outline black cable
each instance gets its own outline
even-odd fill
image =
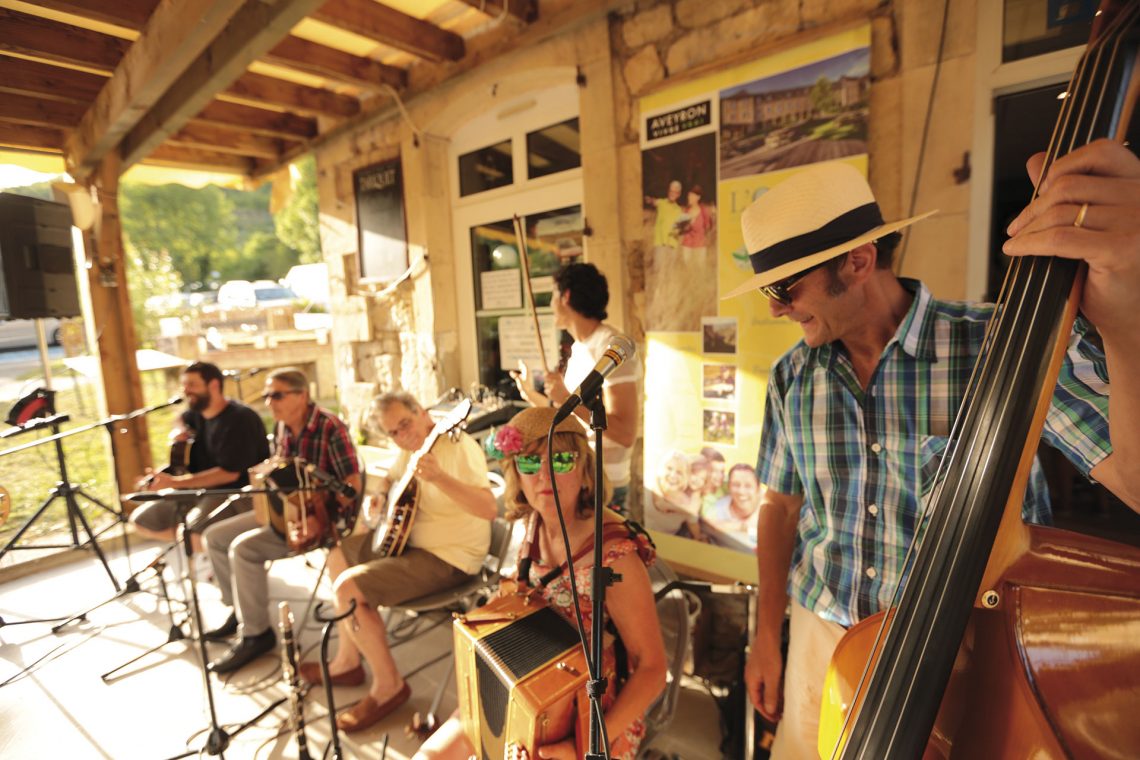
[[[942,66],[948,26],[949,0],[944,0],[943,16],[933,78],[925,116],[923,131],[916,166],[909,207],[906,217],[914,216],[917,202],[918,189],[923,167],[932,117],[933,105]],[[906,235],[903,239],[895,269],[896,273],[901,272],[909,244],[910,236]]]

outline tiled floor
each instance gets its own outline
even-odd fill
[[[70,615],[107,599],[115,593],[105,571],[93,557],[0,584],[0,758],[71,758],[150,759],[199,754],[212,726],[196,646],[188,640],[169,643],[105,683],[100,675],[168,638],[171,623],[153,572],[141,573],[143,591],[122,596],[53,634],[50,623],[17,624],[28,619]],[[288,694],[282,683],[279,650],[226,679],[211,678],[217,721],[231,740],[225,755],[232,758],[297,758],[293,734],[287,728],[287,706],[278,707],[238,734],[238,726]],[[408,758],[419,744],[403,730],[416,711],[427,712],[435,686],[449,674],[451,626],[419,618],[412,640],[395,648],[396,659],[414,689],[411,701],[379,726],[363,734],[340,737],[344,758],[380,758],[386,737],[388,758]],[[652,747],[667,755],[694,760],[719,757],[719,716],[713,701],[699,688],[685,688],[671,730],[657,738]],[[273,600],[288,600],[299,620],[318,572],[301,557],[275,562],[270,575]],[[313,689],[305,700],[309,752],[318,758],[331,739],[324,689]],[[157,544],[133,545],[130,564],[121,554],[112,556],[111,568],[120,581],[158,555]],[[215,586],[199,583],[206,627],[219,623],[222,611]],[[298,628],[306,659],[315,657],[321,631],[313,623]],[[336,689],[336,705],[344,707],[365,693],[365,687]],[[455,708],[454,685],[449,684],[438,713],[446,718]],[[220,653],[221,645],[209,644],[211,658]]]

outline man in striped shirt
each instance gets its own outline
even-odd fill
[[[274,649],[276,642],[268,611],[268,562],[288,556],[290,551],[285,539],[270,526],[259,525],[254,513],[248,512],[215,524],[203,534],[224,604],[235,608],[222,625],[202,635],[209,640],[222,641],[240,633],[239,641],[208,666],[218,674],[234,671]],[[274,455],[287,458],[300,458],[333,478],[336,483],[347,486],[342,495],[334,496],[338,514],[330,519],[341,533],[353,524],[362,483],[357,455],[347,427],[338,417],[317,405],[310,399],[308,378],[299,370],[288,368],[273,371],[268,377],[263,398],[276,420]]]
[[[759,288],[774,315],[799,322],[805,337],[776,363],[770,376],[758,472],[767,487],[759,511],[757,552],[760,576],[757,629],[745,676],[756,709],[774,720],[783,712],[772,758],[815,757],[821,690],[831,653],[848,626],[890,605],[920,512],[983,339],[993,306],[938,302],[920,282],[896,278],[889,265],[899,230],[922,216],[885,224],[869,188],[857,169],[832,162],[808,168],[777,185],[746,210],[741,222],[757,275],[728,296]],[[1118,144],[1101,140],[1054,162],[1039,198],[1011,225],[1007,254],[1043,254],[1085,259],[1090,266],[1081,310],[1097,327],[1104,349],[1085,338],[1090,324],[1078,319],[1046,423],[1045,438],[1083,471],[1140,511],[1137,426],[1118,422],[1136,418],[1140,397],[1134,378],[1140,375],[1140,333],[1131,326],[1134,296],[1140,283],[1140,160]],[[1028,519],[1048,519],[1047,502],[1039,473],[1031,481],[1023,511]],[[781,626],[790,596],[792,613],[786,676],[780,652]],[[1109,440],[1108,369],[1115,376],[1112,417],[1118,421]],[[1041,157],[1035,157],[1030,176],[1039,175]]]

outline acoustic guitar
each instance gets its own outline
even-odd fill
[[[409,538],[418,505],[419,489],[414,474],[420,459],[431,450],[439,438],[462,425],[471,412],[472,404],[471,399],[464,399],[443,418],[436,423],[420,448],[412,454],[402,476],[389,492],[383,517],[378,517],[373,510],[365,509],[367,526],[375,530],[372,546],[373,552],[379,557],[395,557],[402,552]]]

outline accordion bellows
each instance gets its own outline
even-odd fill
[[[585,690],[588,672],[576,629],[539,598],[508,594],[464,615],[456,616],[454,631],[458,697],[463,726],[480,760],[501,760],[513,745],[526,750],[533,758],[537,747],[563,739],[575,732],[578,747],[584,746],[588,729]],[[612,647],[607,647],[607,674],[612,674]]]

